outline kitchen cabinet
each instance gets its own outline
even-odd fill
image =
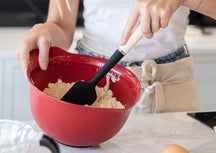
[[[0,97],[1,95],[0,104],[0,118],[6,118],[20,120],[26,120],[33,119],[30,109],[29,104],[29,86],[27,81],[24,77],[22,73],[21,68],[16,59],[15,60],[14,52],[12,51],[9,51],[5,52],[0,52],[0,64],[1,70],[0,68],[1,73],[0,78],[1,83],[0,90]]]
[[[19,120],[29,120],[33,119],[31,113],[29,103],[29,86],[27,81],[24,77],[22,73],[21,68],[16,59],[14,55],[14,51],[16,50],[18,43],[29,29],[30,28],[0,28],[0,85],[0,118],[7,118]],[[194,60],[194,68],[195,80],[197,85],[197,89],[199,98],[200,108],[201,110],[216,109],[216,103],[215,101],[216,97],[216,70],[215,72],[216,64],[216,45],[215,41],[216,37],[216,28],[215,30],[215,34],[211,35],[201,35],[199,39],[196,36],[196,40],[186,39],[188,43],[188,47]],[[73,51],[76,43],[75,42],[82,37],[81,29],[77,29],[75,34],[74,41],[70,50],[68,51]]]

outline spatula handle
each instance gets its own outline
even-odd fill
[[[122,46],[119,46],[119,51],[120,49],[123,53],[124,52],[125,55],[133,48],[138,41],[142,38],[143,34],[142,34],[140,25],[137,26],[137,27],[131,35],[128,40],[126,44]]]
[[[142,37],[142,33],[139,25],[134,32],[131,35],[129,39],[125,45],[124,46],[120,46],[114,53],[110,58],[100,70],[94,77],[90,82],[92,85],[96,85],[110,70],[111,69],[119,62],[121,58],[129,52],[131,48],[135,46],[135,45]]]

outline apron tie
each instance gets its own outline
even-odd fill
[[[143,62],[141,66],[142,70],[141,80],[145,85],[143,93],[142,93],[140,98],[136,104],[136,108],[137,107],[141,109],[149,108],[151,113],[161,112],[163,109],[163,108],[165,101],[164,97],[163,86],[161,82],[155,80],[155,79],[157,72],[157,65],[155,61],[153,60],[147,60]],[[156,100],[153,100],[154,99]]]

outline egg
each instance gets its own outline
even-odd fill
[[[172,145],[169,145],[163,148],[161,152],[162,153],[189,153],[186,149],[180,146],[175,144],[170,144]]]

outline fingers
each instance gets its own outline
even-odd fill
[[[20,46],[16,52],[16,56],[18,60],[21,65],[22,70],[25,75],[26,75],[26,71],[29,63],[29,52],[35,48],[35,45],[30,41],[25,40],[25,41],[22,42]]]
[[[160,13],[160,24],[161,28],[166,28],[168,25],[170,16],[171,16],[169,12],[164,10],[163,9]]]
[[[151,29],[151,17],[149,13],[145,10],[143,10],[141,14],[141,30],[143,34],[143,36],[149,39],[153,37],[153,33]]]
[[[152,33],[158,32],[160,28],[160,17],[156,14],[152,14],[151,17],[151,29]]]
[[[37,24],[29,31],[25,38],[20,45],[16,52],[16,56],[19,62],[20,63],[24,74],[26,75],[26,71],[29,63],[29,53],[34,49],[40,48],[39,49],[39,57],[38,57],[40,68],[43,70],[47,70],[48,63],[49,59],[49,52],[51,41],[51,37],[46,27],[42,24]]]
[[[137,7],[137,5],[133,5],[132,9],[129,16],[128,20],[122,35],[119,42],[120,45],[124,45],[128,40],[130,36],[132,31],[137,23],[139,17],[139,13]]]
[[[168,26],[169,20],[172,15],[176,10],[179,6],[181,6],[180,0],[171,1],[169,0],[137,0],[135,1],[128,19],[128,21],[123,33],[120,41],[120,45],[124,45],[127,41],[134,27],[138,22],[139,17],[140,17],[141,23],[141,30],[143,34],[144,37],[148,38],[152,38],[154,33],[158,32],[161,28],[165,28]]]
[[[43,70],[47,70],[49,59],[49,53],[50,45],[51,41],[50,43],[50,39],[49,37],[45,35],[46,36],[43,36],[39,37],[38,42],[39,53],[39,57],[38,57],[40,68]]]

